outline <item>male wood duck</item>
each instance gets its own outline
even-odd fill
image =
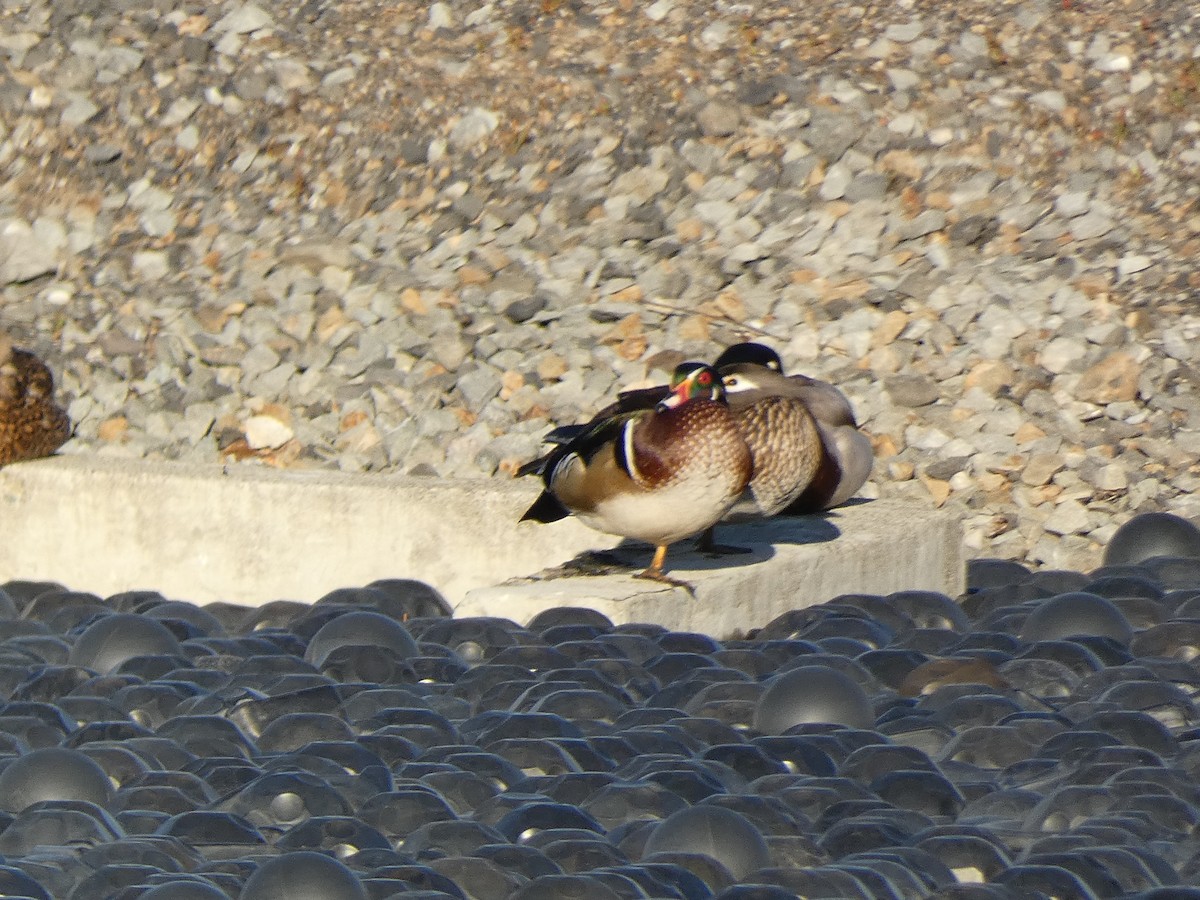
[[[859,431],[853,410],[846,396],[832,384],[802,375],[783,376],[781,357],[772,349],[758,342],[744,342],[729,346],[716,360],[714,367],[722,376],[739,366],[756,366],[780,376],[771,380],[771,390],[804,403],[815,420],[821,447],[817,469],[799,495],[781,510],[786,514],[798,515],[818,512],[838,506],[854,495],[869,477],[873,463],[873,449],[868,438]],[[635,410],[650,408],[668,393],[667,385],[622,392],[617,400],[600,411],[586,424],[562,426],[550,432],[545,439],[551,443],[564,443],[605,419]],[[549,456],[528,463],[518,474],[540,472]],[[751,398],[737,396],[741,391],[730,390],[729,401],[735,412]],[[703,542],[712,550],[711,534]],[[739,512],[748,512],[746,504],[739,504]],[[755,468],[761,470],[767,467],[760,461]]]
[[[755,341],[730,345],[713,364],[724,376],[735,366],[755,365],[777,373],[781,377],[772,380],[773,388],[783,395],[797,398],[807,406],[816,422],[822,448],[819,465],[808,487],[782,511],[786,514],[808,514],[836,507],[852,497],[869,478],[873,464],[873,449],[868,438],[859,431],[853,409],[845,395],[832,384],[802,375],[783,376],[781,357],[772,349]]]
[[[55,403],[53,397],[53,378],[48,368],[34,354],[13,347],[8,335],[0,333],[0,465],[6,465],[12,462],[48,456],[66,441],[71,431],[69,420],[64,410]]]
[[[550,523],[573,513],[592,529],[652,543],[656,548],[652,564],[638,576],[678,584],[663,573],[668,545],[706,530],[722,518],[744,492],[753,474],[752,456],[727,403],[723,383],[713,367],[698,363],[684,363],[675,370],[666,396],[650,409],[636,409],[593,420],[564,439],[550,454],[521,469],[523,474],[536,472],[542,476],[546,488],[521,519]]]

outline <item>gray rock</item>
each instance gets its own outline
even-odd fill
[[[485,140],[499,125],[499,117],[496,113],[480,107],[476,107],[460,118],[451,129],[448,136],[449,144],[454,148],[461,151],[471,148]]]
[[[274,23],[272,16],[256,4],[246,3],[234,7],[213,25],[213,31],[220,33],[245,34],[271,27]]]
[[[704,135],[711,137],[723,137],[728,136],[736,132],[741,122],[741,113],[735,104],[713,100],[701,107],[696,115],[697,124]]]
[[[32,226],[16,218],[0,222],[0,285],[26,282],[58,270],[67,241],[66,231],[61,222],[43,217]]]
[[[938,386],[934,380],[924,375],[896,375],[885,379],[884,386],[891,401],[898,407],[917,408],[934,403],[939,397]]]
[[[1111,218],[1100,212],[1090,211],[1072,220],[1069,227],[1072,238],[1077,241],[1088,240],[1104,236],[1112,230],[1115,224]]]

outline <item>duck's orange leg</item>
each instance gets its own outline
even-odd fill
[[[668,545],[658,545],[651,563],[648,568],[634,577],[656,581],[685,589],[694,596],[694,590],[691,584],[668,576],[664,572],[664,566]]]

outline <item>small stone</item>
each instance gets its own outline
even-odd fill
[[[1065,95],[1061,91],[1055,90],[1046,90],[1034,94],[1029,97],[1030,101],[1049,110],[1057,113],[1061,113],[1066,109],[1067,103]]]
[[[163,251],[141,251],[134,254],[132,260],[132,269],[140,276],[150,281],[160,280],[168,275],[170,271],[170,264],[168,254]]]
[[[273,23],[273,18],[261,8],[253,4],[244,4],[232,10],[224,16],[213,26],[213,30],[232,34],[245,34],[270,27]]]
[[[713,100],[705,104],[697,113],[696,120],[703,134],[710,137],[724,137],[735,133],[740,125],[741,115],[737,106],[729,103]]]
[[[1053,476],[1064,468],[1065,464],[1060,456],[1055,454],[1035,453],[1029,459],[1020,476],[1022,483],[1034,487],[1049,483]]]
[[[938,386],[932,378],[924,375],[896,375],[886,379],[884,384],[886,392],[896,406],[911,408],[916,408],[932,404],[938,399]]]
[[[968,390],[972,388],[979,388],[989,395],[994,397],[1003,389],[1013,384],[1016,377],[1013,367],[1003,360],[983,360],[968,372],[964,380],[964,388]]]
[[[527,321],[547,307],[545,297],[538,295],[531,295],[511,302],[504,309],[504,315],[516,325]]]
[[[1055,337],[1047,342],[1039,354],[1039,361],[1042,367],[1055,374],[1060,374],[1069,370],[1075,362],[1083,358],[1086,352],[1086,347],[1084,341],[1071,337]]]
[[[1123,278],[1135,273],[1143,271],[1148,268],[1153,264],[1149,257],[1144,255],[1133,254],[1124,256],[1119,259],[1116,267],[1118,275]]]
[[[848,167],[837,162],[829,168],[818,192],[821,199],[828,201],[842,198],[852,178],[852,174]]]
[[[940,460],[926,467],[925,474],[931,478],[940,480],[948,481],[969,467],[971,458],[967,456],[956,456]]]
[[[106,419],[97,426],[97,437],[101,440],[107,442],[119,442],[127,436],[129,428],[129,420],[124,416],[119,415]]]
[[[0,226],[0,284],[26,282],[57,271],[60,262],[61,254],[67,243],[65,230],[62,225],[54,220],[43,218],[31,226],[15,218]]]
[[[449,4],[442,2],[435,2],[430,4],[427,25],[431,30],[448,29],[454,25],[454,18]]]
[[[919,21],[913,21],[908,23],[888,25],[883,35],[889,40],[901,43],[910,43],[920,36],[923,30],[923,24]]]
[[[644,13],[651,21],[658,22],[662,21],[669,13],[674,5],[673,0],[657,0],[644,9]]]
[[[99,114],[100,107],[86,98],[79,98],[69,103],[63,110],[60,116],[60,123],[66,128],[74,128],[89,121]]]
[[[1064,193],[1055,200],[1054,207],[1056,212],[1064,218],[1074,218],[1082,215],[1087,212],[1090,206],[1090,197],[1087,192],[1079,191]]]
[[[476,107],[459,119],[451,129],[448,136],[449,144],[457,150],[467,150],[483,142],[499,126],[499,116],[494,112],[480,107]]]
[[[1083,373],[1075,389],[1077,399],[1088,402],[1104,405],[1115,402],[1132,401],[1137,397],[1141,366],[1131,354],[1123,351],[1117,351],[1104,358]]]
[[[243,431],[247,445],[253,450],[270,449],[275,449],[281,446],[294,437],[294,431],[290,426],[279,419],[270,415],[261,414],[249,417],[243,425]]]
[[[489,366],[480,367],[459,377],[456,386],[469,410],[477,413],[492,399],[498,395],[502,387],[500,373]]]
[[[1111,463],[1102,467],[1096,472],[1092,482],[1097,489],[1105,491],[1124,491],[1128,486],[1128,478],[1124,468],[1119,463]]]
[[[1089,211],[1071,220],[1069,227],[1072,238],[1078,241],[1088,240],[1100,237],[1110,232],[1115,224],[1111,218],[1101,213],[1094,211]]]
[[[917,87],[921,82],[921,76],[914,71],[909,69],[889,68],[886,73],[895,91],[905,91]]]
[[[902,240],[909,240],[928,235],[945,227],[946,221],[946,214],[942,210],[934,209],[927,209],[919,214],[916,218],[902,222],[894,229],[895,235]]]
[[[1090,523],[1086,508],[1077,500],[1069,499],[1058,504],[1043,524],[1044,529],[1050,533],[1062,535],[1079,534],[1087,531]]]
[[[84,159],[90,163],[97,165],[101,165],[112,162],[117,159],[122,155],[122,150],[115,145],[106,143],[100,143],[98,144],[89,144],[84,151]]]

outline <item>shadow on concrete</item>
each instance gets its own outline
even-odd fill
[[[775,556],[775,544],[803,545],[829,542],[841,535],[841,531],[830,519],[837,513],[778,518],[717,526],[716,542],[732,552],[708,553],[696,549],[696,540],[683,541],[671,546],[666,559],[666,571],[708,571],[740,568],[763,562]],[[626,539],[612,549],[585,551],[560,565],[542,572],[543,577],[626,575],[641,571],[649,565],[654,551],[651,545]]]

